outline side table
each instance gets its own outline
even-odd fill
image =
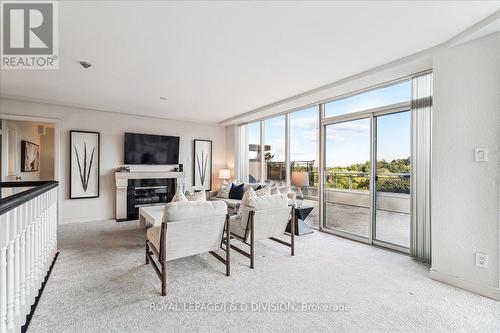
[[[303,206],[299,207],[295,207],[295,235],[299,236],[311,233],[313,233],[313,230],[304,222],[305,220],[312,211],[315,208],[311,206]],[[290,233],[291,228],[290,223],[289,223],[285,231]]]

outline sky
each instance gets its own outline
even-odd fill
[[[329,125],[326,129],[326,167],[347,166],[356,163],[363,163],[369,160],[370,142],[370,123],[368,118],[359,120]],[[406,158],[410,156],[410,112],[401,113],[377,117],[377,159],[384,159],[388,161],[398,158]],[[411,94],[411,84],[408,80],[401,83],[328,103],[325,106],[325,117],[331,117],[377,107],[408,101]],[[318,119],[316,106],[290,113],[290,161],[305,161],[317,159],[317,143]],[[271,146],[271,152],[274,156],[273,161],[285,161],[285,115],[265,120],[265,144]],[[248,125],[250,143],[259,143],[259,122]]]

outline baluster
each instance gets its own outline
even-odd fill
[[[9,223],[8,219],[9,215],[8,212],[0,217],[0,332],[7,332],[7,277],[7,248],[9,240]]]
[[[53,256],[52,235],[52,228],[53,230],[52,221],[52,207],[53,209],[52,200],[52,191],[51,191],[47,193],[48,197],[48,214],[47,212],[48,218],[48,229],[47,233],[48,261],[49,269],[52,262]]]
[[[15,287],[14,294],[14,313],[15,317],[16,325],[20,322],[21,316],[20,308],[21,304],[20,295],[20,287],[21,283],[20,272],[21,260],[20,248],[21,250],[20,241],[20,236],[21,232],[20,227],[20,211],[19,207],[13,210],[14,214],[14,220],[16,232],[14,246],[14,265],[15,263],[14,272],[14,277],[15,281],[14,286]]]
[[[36,250],[37,248],[36,254],[37,258],[36,267],[37,267],[36,272],[36,276],[37,282],[36,286],[37,292],[41,288],[42,280],[41,281],[42,269],[42,260],[41,251],[42,249],[41,226],[43,218],[42,217],[42,211],[41,198],[40,196],[36,198],[37,204],[37,216],[36,239],[37,243]]]
[[[51,239],[51,235],[52,225],[51,227],[52,218],[51,213],[52,215],[52,207],[50,192],[47,192],[47,200],[48,204],[47,211],[47,231],[46,235],[47,247],[47,270],[50,269],[50,266],[52,262],[52,252]]]
[[[13,331],[15,326],[14,319],[14,247],[15,231],[14,227],[15,223],[13,216],[13,212],[11,211],[6,213],[7,219],[6,219],[9,226],[9,240],[7,250],[7,302],[7,327],[8,331]]]
[[[31,303],[33,303],[37,295],[36,288],[36,242],[35,232],[36,224],[36,200],[31,200],[31,206],[32,210],[31,215],[30,239],[31,244],[30,249],[30,275],[31,275],[30,279],[31,299]]]
[[[43,235],[44,239],[44,248],[43,252],[44,260],[44,272],[43,276],[45,276],[49,266],[48,238],[47,233],[48,235],[48,226],[49,218],[48,220],[49,214],[49,210],[48,193],[44,193],[43,199],[44,201],[44,231]]]
[[[26,263],[25,241],[26,229],[26,210],[27,206],[26,203],[19,207],[19,222],[21,234],[20,235],[20,311],[21,325],[25,325],[26,313],[26,283],[25,269]]]
[[[38,265],[39,265],[38,261],[39,257],[38,254],[39,249],[38,244],[39,244],[38,237],[38,230],[39,214],[38,216],[39,210],[39,202],[38,198],[34,198],[35,211],[33,228],[34,248],[33,254],[34,256],[34,263],[33,261],[34,268],[33,272],[34,284],[33,289],[35,293],[35,297],[37,296],[38,292],[38,274],[39,270]]]
[[[32,212],[32,201],[26,202],[26,227],[25,251],[26,255],[25,262],[25,276],[26,274],[25,283],[25,288],[26,308],[27,313],[29,313],[32,302],[31,293],[32,292],[31,287],[31,234]]]
[[[56,252],[57,252],[58,246],[58,234],[59,214],[59,188],[55,188],[54,191],[54,224],[55,228],[54,233],[54,241],[55,245],[54,247]]]
[[[57,252],[58,246],[58,239],[57,234],[58,236],[58,213],[59,215],[58,209],[58,205],[59,189],[54,187],[53,192],[53,200],[54,204],[53,211],[53,223],[54,229],[53,233],[54,245],[54,256]]]
[[[43,279],[44,273],[46,269],[45,242],[45,237],[46,215],[46,205],[45,194],[40,195],[41,203],[41,224],[40,222],[41,230],[40,229],[41,237],[41,273],[40,278]]]
[[[47,270],[48,272],[49,264],[49,249],[48,245],[49,245],[48,239],[49,219],[49,207],[48,193],[44,194],[45,209],[44,216],[45,216],[44,223],[44,263],[45,261],[44,275],[45,277]]]
[[[45,243],[44,239],[45,221],[45,204],[44,195],[40,195],[41,207],[41,211],[40,232],[40,269],[41,267],[39,279],[40,277],[40,284],[39,288],[41,288],[43,281],[45,269]]]
[[[51,190],[51,245],[52,253],[51,257],[52,259],[54,258],[57,251],[56,241],[57,233],[57,191],[56,193],[57,188],[55,188]]]

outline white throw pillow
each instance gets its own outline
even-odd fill
[[[279,188],[280,193],[285,195],[289,195],[287,194],[291,191],[290,190],[289,186],[283,186]]]
[[[277,185],[278,184],[272,184],[270,190],[270,195],[275,195],[280,194],[280,191]]]
[[[171,203],[172,202],[187,202],[188,200],[187,198],[182,191],[178,190],[177,191],[172,199]]]
[[[237,213],[237,217],[241,218],[243,210],[244,211],[248,211],[251,207],[252,209],[254,201],[257,197],[257,195],[254,189],[250,187],[245,192],[242,198],[241,202],[240,207]]]
[[[257,190],[255,190],[256,195],[259,196],[267,196],[271,195],[271,189],[268,185]]]
[[[232,185],[232,183],[228,183],[230,184],[222,185],[218,192],[216,197],[219,198],[228,199],[229,197],[230,190]]]
[[[202,190],[202,191],[195,192],[188,194],[187,198],[189,202],[190,201],[206,201],[206,196],[205,191]]]

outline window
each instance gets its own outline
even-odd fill
[[[264,129],[265,141],[264,149],[265,167],[265,181],[269,183],[276,183],[280,185],[286,185],[286,159],[285,153],[286,149],[285,142],[285,115],[280,116],[265,120],[264,123],[265,131]]]
[[[260,163],[261,159],[260,129],[260,122],[256,122],[247,125],[248,145],[248,182],[253,183],[260,182],[261,167]]]
[[[290,127],[290,166],[291,184],[295,191],[301,192],[304,197],[310,199],[318,199],[319,174],[318,147],[318,106],[305,109],[290,113],[289,117]],[[299,186],[301,191],[297,191]]]
[[[353,113],[359,111],[410,101],[411,89],[411,81],[405,81],[396,84],[372,90],[349,97],[333,101],[325,104],[325,117],[331,117]]]

